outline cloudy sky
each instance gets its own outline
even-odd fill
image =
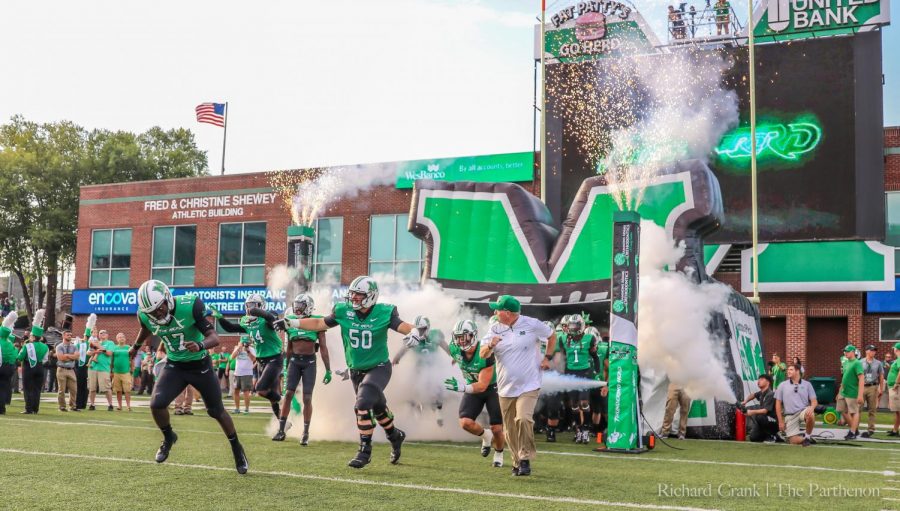
[[[524,151],[532,149],[533,31],[540,0],[343,0],[240,2],[203,0],[113,1],[15,1],[5,2],[0,24],[4,77],[0,82],[0,120],[19,113],[36,121],[71,120],[86,127],[142,131],[152,126],[192,128],[202,149],[209,151],[210,169],[219,170],[222,128],[195,123],[194,107],[204,101],[229,101],[227,169],[229,173],[315,166]],[[900,60],[895,51],[885,56],[885,125],[900,125]],[[643,0],[635,3],[662,36],[666,0]],[[885,29],[885,48],[900,48],[900,29]],[[548,0],[548,11],[571,3],[563,0]],[[900,0],[891,0],[893,13],[900,12]],[[733,1],[735,8],[743,13],[747,3]]]

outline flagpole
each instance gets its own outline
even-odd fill
[[[224,122],[223,139],[222,161],[221,166],[221,175],[224,175],[225,171],[225,153],[227,134],[227,126],[228,106],[228,102],[225,102]]]
[[[545,22],[546,0],[541,0],[540,48],[541,86],[540,121],[540,189],[541,199],[545,205],[548,200],[546,186],[547,186],[546,149],[546,116],[545,112],[546,106],[546,84],[545,77],[546,73],[545,60]]]

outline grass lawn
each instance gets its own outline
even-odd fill
[[[849,445],[820,445],[809,448],[729,442],[689,440],[669,442],[683,451],[660,445],[652,452],[637,456],[594,453],[590,447],[572,444],[567,433],[555,444],[540,443],[532,478],[512,478],[508,455],[504,469],[491,468],[489,458],[480,458],[476,443],[443,443],[407,441],[399,466],[388,464],[389,446],[376,443],[372,464],[359,472],[345,466],[355,451],[355,444],[313,441],[305,448],[293,441],[273,443],[264,432],[271,415],[259,413],[234,417],[251,464],[250,473],[242,477],[235,473],[229,448],[216,423],[199,408],[194,416],[172,417],[179,440],[166,464],[151,462],[161,437],[144,406],[130,412],[59,412],[52,403],[43,402],[40,415],[18,415],[24,405],[19,398],[0,419],[0,509],[192,509],[379,509],[402,510],[453,509],[508,509],[525,510],[572,509],[780,509],[798,506],[803,509],[900,510],[900,444],[856,443]],[[862,492],[869,496],[847,496]]]

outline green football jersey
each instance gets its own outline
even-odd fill
[[[282,341],[275,330],[268,326],[263,318],[249,315],[245,315],[240,318],[239,324],[242,326],[253,341],[257,357],[266,358],[278,355],[283,351]]]
[[[346,361],[349,368],[362,371],[370,369],[380,364],[389,362],[389,354],[387,344],[387,335],[395,305],[380,303],[375,304],[364,319],[360,318],[352,306],[345,302],[338,302],[334,307],[332,312],[334,319],[340,326]]]
[[[602,375],[604,371],[604,363],[609,357],[609,343],[599,340],[596,345],[597,349],[597,357],[598,357],[600,366],[594,369],[596,372]]]
[[[455,344],[451,344],[449,349],[451,356],[456,362],[463,373],[467,383],[472,384],[478,381],[478,377],[481,371],[488,366],[487,361],[480,356],[480,351],[477,346],[471,359],[466,359],[465,355],[461,349]],[[490,384],[496,384],[497,372],[495,367]]]
[[[150,333],[159,337],[166,348],[167,360],[174,362],[190,362],[200,360],[208,356],[207,350],[203,349],[196,352],[189,351],[185,343],[192,342],[201,343],[204,338],[203,333],[198,329],[193,315],[194,303],[196,299],[196,295],[175,296],[175,308],[172,320],[168,325],[158,325],[150,321],[149,317],[143,313],[138,313],[139,321]]]
[[[287,337],[289,341],[299,340],[301,339],[314,342],[318,342],[318,332],[314,331],[305,330],[298,328],[287,328]],[[289,313],[284,315],[285,319],[297,320],[302,318],[294,314]],[[312,315],[308,318],[320,318],[323,316],[316,315]]]
[[[411,349],[415,352],[421,355],[427,355],[436,353],[440,348],[440,342],[444,340],[444,336],[442,332],[438,330],[430,330],[424,341],[419,343]]]
[[[562,348],[565,352],[566,358],[566,370],[580,370],[589,369],[591,365],[591,360],[589,352],[593,339],[590,334],[584,334],[578,341],[567,335],[562,344]]]

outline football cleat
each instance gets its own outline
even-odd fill
[[[158,463],[163,463],[168,457],[172,446],[176,443],[178,438],[176,433],[172,432],[172,441],[170,442],[164,439],[157,452],[154,460]]]
[[[402,444],[405,439],[406,435],[403,431],[396,427],[395,435],[394,433],[393,438],[389,438],[390,443],[392,448],[391,452],[390,461],[393,464],[398,464],[401,454],[401,448]]]
[[[499,452],[495,451],[494,453],[492,466],[496,468],[502,468],[503,464],[503,452]]]
[[[284,431],[278,431],[272,438],[273,441],[284,441],[286,437],[286,435]]]
[[[242,475],[247,473],[249,467],[249,463],[244,452],[242,445],[238,443],[232,446],[233,454],[235,462],[235,466],[238,473]]]
[[[348,462],[348,466],[355,468],[360,469],[367,465],[370,461],[371,453],[371,445],[361,444],[357,453],[355,457]]]
[[[303,434],[300,441],[300,445],[303,446],[308,446],[309,433],[304,433]]]

